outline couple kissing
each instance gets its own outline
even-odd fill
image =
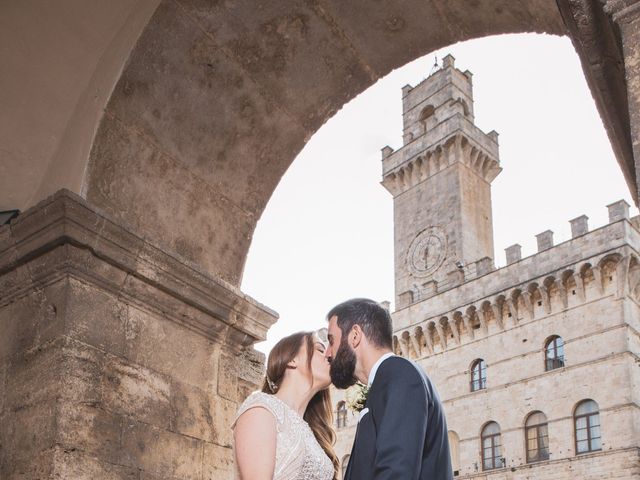
[[[345,389],[358,382],[369,387],[365,403],[361,411],[354,442],[344,480],[449,480],[453,478],[445,417],[437,391],[424,371],[414,362],[392,354],[392,324],[389,312],[375,301],[367,299],[351,299],[336,306],[328,314],[327,342],[323,342],[315,332],[299,332],[281,339],[270,352],[262,390],[251,394],[240,407],[233,425],[236,475],[240,480],[339,480],[339,461],[333,448],[335,433],[332,426],[332,408],[329,386]]]

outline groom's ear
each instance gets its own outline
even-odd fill
[[[353,350],[354,349],[357,348],[361,342],[363,338],[364,333],[359,325],[355,324],[349,333],[348,341]]]

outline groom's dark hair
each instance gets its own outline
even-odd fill
[[[392,324],[389,312],[378,303],[372,300],[364,298],[355,298],[346,301],[332,308],[327,315],[327,320],[330,320],[333,316],[337,316],[337,324],[341,330],[343,337],[347,335],[355,324],[359,325],[363,331],[368,340],[379,347],[388,348],[392,349]]]

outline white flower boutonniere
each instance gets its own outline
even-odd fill
[[[348,408],[355,412],[360,412],[364,408],[369,390],[368,386],[358,382],[353,386],[347,389],[345,393],[345,400]]]

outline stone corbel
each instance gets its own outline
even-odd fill
[[[434,322],[436,330],[438,333],[440,340],[441,345],[444,351],[447,347],[447,340],[444,329],[442,326],[439,321],[438,322]]]
[[[455,340],[457,345],[461,345],[460,331],[459,333],[457,322],[455,318],[453,320],[449,321],[449,324],[451,329],[454,336],[454,340]]]
[[[534,317],[534,310],[533,306],[531,293],[524,290],[521,294],[522,297],[525,305],[525,308],[531,321]]]
[[[579,272],[575,272],[574,274],[573,272],[573,277],[576,284],[576,289],[578,293],[580,299],[582,303],[586,302],[586,294],[585,289],[584,280],[582,276]]]
[[[502,316],[502,308],[498,305],[494,303],[491,306],[494,318],[495,318],[501,330],[504,330],[505,328]]]
[[[514,325],[518,325],[518,315],[516,303],[514,302],[512,298],[507,298],[506,301],[507,306],[512,319],[513,319]]]
[[[488,335],[488,326],[486,312],[481,308],[476,308],[476,315],[477,315],[480,322],[481,328],[485,336]]]
[[[414,333],[414,335],[410,335],[410,338],[411,344],[416,355],[416,358],[420,358],[422,355],[422,350],[419,342],[417,338]]]
[[[557,286],[562,303],[563,307],[563,309],[567,309],[568,307],[568,298],[567,289],[565,285],[562,281],[558,281]]]
[[[549,288],[543,285],[539,285],[539,291],[541,295],[541,298],[544,309],[547,315],[551,314],[551,302],[550,297]]]
[[[619,299],[629,294],[630,289],[629,282],[629,273],[631,257],[629,254],[621,259],[617,266],[616,270],[617,282],[617,295]]]
[[[429,327],[427,327],[426,332],[423,329],[423,334],[427,348],[429,352],[429,354],[433,354],[434,353],[434,349],[431,331]]]
[[[403,357],[408,359],[412,357],[410,357],[409,349],[409,345],[406,339],[401,336],[399,337],[398,338],[398,342],[400,346],[401,352]]]
[[[594,276],[595,283],[598,289],[598,291],[600,295],[604,295],[604,287],[601,268],[600,266],[595,266],[591,268]]]
[[[470,339],[473,340],[475,335],[474,334],[474,330],[472,325],[471,318],[468,314],[463,314],[462,317],[465,327],[465,328],[468,333]]]

